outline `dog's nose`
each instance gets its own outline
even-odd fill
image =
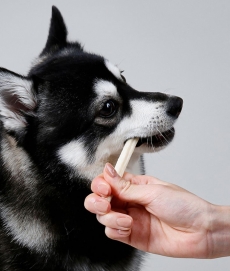
[[[174,96],[169,98],[167,111],[166,111],[168,115],[174,117],[174,118],[178,118],[178,116],[179,116],[182,109],[183,101],[180,97],[179,97]]]

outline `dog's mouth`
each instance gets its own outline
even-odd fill
[[[140,138],[136,146],[137,147],[139,147],[143,145],[147,145],[149,147],[156,148],[165,146],[172,141],[173,138],[175,133],[175,129],[173,128],[172,128],[171,129],[164,132],[160,132],[157,134],[149,137],[143,138],[145,137]]]

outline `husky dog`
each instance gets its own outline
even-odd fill
[[[106,162],[115,163],[127,139],[135,137],[140,138],[127,170],[136,173],[142,171],[141,155],[146,152],[155,152],[165,147],[174,137],[174,124],[182,109],[182,98],[159,93],[150,93],[138,92],[128,85],[119,69],[105,58],[84,51],[79,42],[67,42],[67,29],[58,8],[53,7],[48,39],[44,49],[33,64],[28,76],[22,76],[0,67],[0,271],[97,271],[109,270],[113,271],[140,270],[141,253],[133,248],[122,243],[108,239],[105,235],[103,226],[97,222],[95,216],[84,209],[84,199],[90,192],[90,181],[102,171]]]

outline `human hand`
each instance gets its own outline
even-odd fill
[[[205,258],[210,258],[224,256],[223,249],[220,250],[221,239],[219,235],[217,227],[213,222],[214,217],[218,217],[219,212],[218,207],[202,199],[180,187],[172,184],[161,181],[153,177],[144,175],[139,176],[125,173],[123,177],[118,176],[114,169],[110,164],[106,164],[103,174],[94,179],[91,186],[93,193],[88,196],[85,201],[85,208],[96,214],[99,222],[106,226],[105,232],[108,237],[125,243],[144,251],[174,257]],[[106,198],[112,194],[113,198],[110,204]],[[220,243],[214,244],[214,238]],[[229,247],[229,242],[225,248]]]

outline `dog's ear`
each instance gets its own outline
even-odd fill
[[[52,8],[52,15],[50,25],[48,38],[46,43],[45,47],[42,52],[41,55],[51,52],[54,50],[60,49],[66,46],[67,42],[67,28],[66,28],[64,20],[59,10],[54,6]]]
[[[36,97],[35,93],[33,89],[33,82],[27,78],[12,72],[4,68],[0,68],[0,119],[3,123],[5,130],[15,132],[20,131],[27,126],[26,116],[32,115],[37,103]]]

